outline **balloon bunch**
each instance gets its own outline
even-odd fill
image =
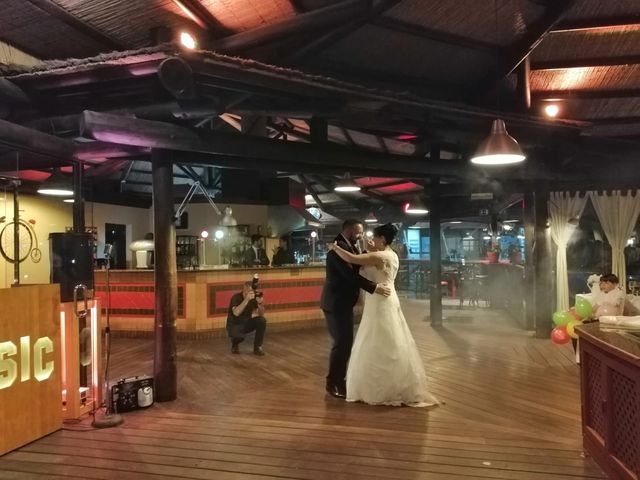
[[[569,342],[571,338],[577,339],[577,335],[575,331],[575,327],[582,324],[584,319],[589,319],[592,315],[592,307],[590,302],[584,298],[578,298],[574,307],[566,311],[558,311],[553,314],[553,322],[556,326],[551,333],[551,341],[555,344],[565,344]]]

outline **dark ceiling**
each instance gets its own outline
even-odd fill
[[[537,0],[443,0],[435,3],[418,0],[275,0],[270,2],[195,0],[4,0],[0,24],[0,39],[46,62],[32,69],[0,64],[0,118],[76,143],[76,159],[88,162],[86,172],[103,198],[115,194],[142,199],[149,191],[149,150],[158,144],[146,141],[116,145],[82,130],[81,112],[90,110],[171,124],[185,137],[184,164],[174,170],[176,185],[199,179],[214,193],[218,192],[219,168],[257,169],[300,180],[327,209],[339,216],[376,211],[399,212],[404,202],[430,192],[430,181],[436,174],[447,197],[445,218],[476,216],[485,206],[494,211],[514,203],[514,195],[536,187],[531,181],[550,182],[551,187],[583,189],[633,184],[640,132],[640,3],[636,0],[601,1]],[[494,171],[469,166],[467,158],[489,129],[497,108],[529,156],[525,166]],[[15,150],[21,150],[23,168],[46,168],[41,154],[6,142],[0,148],[1,171],[15,168]],[[183,29],[193,32],[205,52],[191,53],[172,46],[151,47]],[[338,195],[331,191],[339,175],[348,171],[365,188],[358,194]],[[232,137],[262,135],[288,147],[247,139],[244,149]],[[543,119],[542,108],[552,100],[560,107],[559,119]],[[470,193],[493,192],[492,200],[470,202]],[[188,132],[195,132],[205,147],[197,147]],[[257,60],[249,62],[219,54]],[[36,181],[37,171],[26,174]]]

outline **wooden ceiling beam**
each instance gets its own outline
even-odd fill
[[[422,39],[469,49],[495,52],[496,45],[483,41],[442,31],[434,30],[390,17],[380,17],[369,22],[374,26],[401,33]]]
[[[608,117],[594,118],[584,119],[584,121],[589,122],[595,125],[619,125],[636,124],[640,124],[640,116],[630,116],[628,117]]]
[[[331,145],[314,145],[212,131],[196,131],[170,124],[101,113],[85,111],[82,116],[81,131],[84,136],[98,140],[125,145],[150,148],[156,148],[253,158],[262,158],[267,161],[288,161],[296,163],[318,165],[335,168],[335,174],[346,169],[365,167],[390,171],[396,171],[398,175],[414,174],[425,175],[433,174],[448,175],[463,175],[467,166],[453,162],[428,162],[423,159],[405,156],[380,154]]]
[[[307,33],[346,22],[362,14],[366,9],[366,2],[362,0],[344,0],[327,7],[323,7],[253,29],[223,38],[213,43],[212,48],[215,52],[235,53],[255,47],[284,38],[303,33]]]
[[[480,83],[480,88],[477,89],[476,97],[481,97],[494,88],[505,77],[514,71],[535,48],[540,44],[553,28],[562,18],[570,8],[574,4],[575,0],[556,0],[554,3],[550,4],[538,20],[531,25],[527,27],[526,34],[508,49],[505,61],[501,61],[498,66],[496,72],[492,74]]]
[[[571,90],[536,90],[531,92],[532,97],[539,99],[587,100],[594,99],[619,98],[627,98],[640,97],[640,88],[632,88],[630,89],[593,89]]]
[[[0,119],[0,145],[5,146],[18,151],[22,151],[59,159],[72,163],[75,161],[73,156],[75,149],[74,145],[71,141],[63,139],[50,135],[9,122]]]
[[[202,28],[208,31],[208,32],[213,38],[217,38],[229,35],[231,35],[233,32],[222,24],[199,0],[172,0],[188,17]]]
[[[604,17],[586,18],[563,21],[559,22],[551,31],[552,34],[604,29],[619,27],[640,27],[640,14],[625,15]]]
[[[296,50],[281,60],[281,64],[298,64],[303,62],[307,59],[317,55],[371,21],[398,4],[402,0],[381,0],[370,8],[358,18],[338,27]]]
[[[618,56],[596,57],[573,59],[564,59],[541,61],[532,62],[531,70],[558,70],[574,68],[585,68],[609,66],[623,66],[636,65],[640,64],[640,55],[629,55],[627,56]]]
[[[31,4],[51,16],[69,26],[80,33],[92,39],[105,47],[115,50],[123,50],[127,48],[125,45],[80,19],[50,0],[26,0]]]

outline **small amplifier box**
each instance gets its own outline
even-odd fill
[[[149,376],[136,376],[134,377],[124,378],[115,383],[111,383],[111,404],[114,412],[121,413],[151,406],[154,400],[154,387],[153,378]]]

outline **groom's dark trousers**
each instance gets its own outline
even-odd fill
[[[326,263],[326,279],[321,298],[321,304],[333,342],[330,355],[329,370],[326,380],[328,387],[335,385],[344,390],[347,366],[349,359],[353,342],[353,308],[358,299],[361,288],[370,293],[375,293],[376,283],[370,281],[359,275],[359,267],[351,265],[345,262],[334,252],[330,251],[327,256]],[[356,254],[357,249],[340,234],[335,240],[342,248]]]

